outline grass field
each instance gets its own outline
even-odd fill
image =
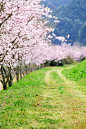
[[[72,68],[71,71],[68,65],[64,67],[52,67],[41,69],[31,73],[18,82],[15,82],[13,86],[5,91],[0,91],[0,129],[86,129],[86,95],[85,93],[86,89],[85,85],[86,83],[83,83],[83,91],[81,83],[78,82],[82,80],[83,79],[81,79],[76,80],[74,76],[74,80],[73,78],[69,76],[68,77],[67,71],[68,71],[70,75]],[[85,71],[83,75],[84,76],[85,75]],[[71,76],[74,74],[72,72]],[[63,73],[65,74],[63,76],[62,72]],[[75,66],[70,66],[73,67]],[[77,65],[76,68],[78,67]]]
[[[72,68],[68,70],[66,69],[62,72],[66,77],[67,78],[76,82],[77,82],[78,85],[80,85],[80,87],[78,87],[79,89],[84,91],[86,95],[86,60],[85,60],[83,61],[77,65],[77,66]]]

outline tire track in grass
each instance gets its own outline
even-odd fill
[[[46,82],[47,86],[50,86],[55,85],[55,81],[50,79],[50,73],[56,70],[48,70],[50,71],[46,72],[45,77],[45,84]]]
[[[57,73],[61,78],[64,82],[64,84],[67,88],[67,90],[71,92],[71,94],[75,95],[75,96],[80,98],[78,99],[80,99],[86,103],[86,94],[85,94],[78,89],[79,85],[78,87],[77,83],[66,78],[62,73],[62,71],[65,69],[61,68],[63,69],[59,69],[58,68]],[[69,66],[68,70],[70,68]]]
[[[45,103],[52,105],[56,107],[52,113],[52,111],[50,108],[49,110],[52,114],[53,112],[53,119],[58,118],[59,118],[59,119],[64,121],[63,123],[59,123],[63,125],[59,126],[63,128],[62,129],[66,128],[75,129],[86,129],[86,97],[82,92],[78,90],[77,85],[76,83],[65,78],[65,77],[62,73],[63,68],[53,68],[53,70],[48,71],[45,76],[45,81],[47,85],[47,89],[43,96],[44,98]],[[61,94],[59,93],[58,88],[59,84],[56,83],[54,79],[53,81],[50,77],[50,73],[52,72],[56,72],[61,78],[64,81],[63,84],[65,91]],[[48,98],[50,98],[52,99],[47,102],[46,102]]]
[[[76,89],[74,89],[71,85],[71,83],[74,87],[74,83],[67,79],[65,77],[62,73],[63,68],[53,67],[53,68],[45,73],[45,82],[46,88],[43,92],[42,90],[41,98],[37,100],[38,102],[37,106],[32,110],[29,110],[28,114],[33,114],[33,119],[31,123],[29,123],[29,127],[30,126],[34,128],[41,129],[77,129],[86,129],[86,104],[81,100],[79,95],[74,93],[76,93]],[[61,88],[63,87],[63,92],[59,92],[62,90]],[[55,77],[52,76],[55,75]],[[54,73],[56,74],[51,74]],[[59,78],[58,76],[59,74]]]

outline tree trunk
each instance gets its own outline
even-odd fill
[[[7,76],[7,72],[2,63],[1,68],[1,72],[2,78],[1,83],[2,81],[3,89],[6,90],[7,88],[7,83],[8,81]]]
[[[22,69],[20,65],[20,79],[22,79]]]
[[[11,69],[11,67],[9,67],[8,69],[9,71],[9,73],[8,84],[10,88],[13,84],[13,79]]]
[[[13,78],[11,74],[10,73],[9,81],[8,83],[9,85],[10,88],[13,84]]]
[[[18,82],[19,80],[19,66],[17,66],[16,73],[16,78]]]
[[[3,85],[3,90],[6,90],[7,88],[7,84],[5,82]]]
[[[8,82],[9,86],[10,88],[13,84],[13,80],[9,80],[9,84]]]
[[[26,76],[28,74],[27,67],[25,64],[25,70]]]

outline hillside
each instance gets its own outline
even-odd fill
[[[68,70],[64,70],[63,72],[66,77],[77,82],[79,85],[86,86],[86,59],[80,63],[75,67],[71,68],[68,72]]]
[[[62,6],[66,5],[72,0],[47,0],[42,3],[46,4],[47,2],[49,6],[55,6],[56,8]]]
[[[73,43],[77,41],[78,42],[81,44],[82,43],[84,45],[86,45],[86,23],[85,25],[86,19],[86,0],[75,0],[77,1],[72,0],[71,2],[66,5],[58,9],[58,13],[54,14],[59,18],[57,19],[61,21],[60,22],[57,26],[57,29],[55,31],[56,35],[60,35],[66,37],[67,34],[70,34],[70,40],[69,38],[68,42]],[[85,36],[82,36],[82,33],[84,33]],[[57,42],[56,40],[55,42]],[[83,28],[83,31],[82,30]]]
[[[86,82],[84,86],[81,84],[78,85],[78,83],[66,78],[62,73],[62,70],[67,69],[67,74],[70,68],[71,67],[75,67],[71,65],[72,66],[56,67],[49,67],[35,71],[31,73],[26,76],[21,80],[19,82],[15,82],[15,84],[11,87],[9,87],[5,92],[4,90],[0,91],[0,129],[50,129],[85,129],[86,125]],[[83,63],[79,65],[82,71],[81,66],[83,66],[84,62],[81,62]]]
[[[81,22],[85,22],[86,20],[86,12],[85,14],[86,10],[86,0],[75,0],[77,1],[73,0],[71,2],[64,6],[59,9],[59,12],[61,12],[60,16],[64,18],[65,17],[66,17],[73,20],[73,22],[77,19],[81,21]]]

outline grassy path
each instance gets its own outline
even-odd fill
[[[55,125],[58,127],[56,128],[60,128],[64,129],[66,128],[69,129],[67,128],[71,129],[69,128],[76,129],[86,129],[86,95],[83,94],[83,92],[79,91],[77,87],[78,87],[76,83],[65,78],[65,77],[62,73],[63,68],[55,68],[52,70],[47,72],[45,76],[45,81],[47,85],[48,88],[44,95],[45,99],[46,102],[47,98],[49,98],[51,99],[47,102],[54,107],[54,109],[53,111],[49,110],[50,113],[51,111],[53,115],[53,119],[58,120],[59,120],[59,124]],[[52,74],[55,78],[52,78],[50,74]],[[57,77],[57,79],[56,79],[56,75]],[[56,80],[58,81],[56,83]],[[57,73],[58,75],[55,74]]]
[[[80,99],[85,102],[86,102],[86,95],[84,93],[83,95],[83,91],[82,93],[78,88],[79,86],[76,82],[66,79],[65,77],[62,73],[63,69],[59,69],[58,71],[57,69],[57,73],[61,78],[64,82],[66,87],[67,87],[67,90],[71,92],[71,94],[75,95],[75,96],[80,98],[78,99]],[[70,67],[69,66],[69,68],[70,68]]]
[[[17,83],[17,81],[10,89],[9,87],[7,91],[0,91],[0,129],[86,129],[86,94],[80,90],[79,86],[74,82],[67,79],[65,77],[62,73],[62,71],[66,67],[48,67],[50,68],[41,69],[31,73],[25,77]]]

